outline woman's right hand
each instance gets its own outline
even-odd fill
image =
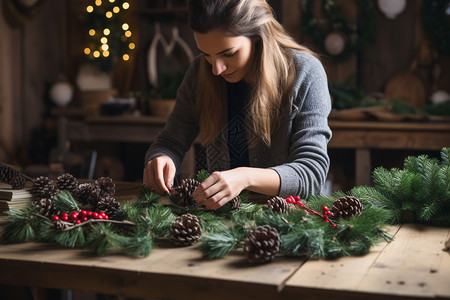
[[[143,180],[143,184],[149,188],[152,189],[159,194],[162,195],[169,193],[173,184],[174,176],[175,178],[176,169],[175,165],[173,161],[170,157],[164,155],[155,158],[149,161],[144,169]]]

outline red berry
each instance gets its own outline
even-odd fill
[[[76,224],[80,224],[81,222],[82,221],[78,219],[74,222],[76,222]]]
[[[93,212],[92,214],[92,218],[97,219],[98,219],[99,215],[97,212]]]
[[[65,221],[69,221],[68,220],[69,217],[67,213],[62,213],[60,216],[61,220]]]
[[[54,222],[59,220],[59,216],[55,215],[52,216],[52,221],[54,221]]]
[[[89,219],[87,217],[83,217],[82,220],[82,222],[85,222]]]
[[[109,216],[105,214],[104,219],[108,220],[109,218]]]
[[[295,200],[298,201],[302,200],[301,199],[299,196],[295,196]]]
[[[92,211],[88,211],[87,214],[88,217],[92,217],[93,213]]]
[[[104,216],[100,214],[99,214],[97,219],[104,219]]]

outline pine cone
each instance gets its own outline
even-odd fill
[[[87,199],[88,204],[90,204],[96,207],[98,202],[101,201],[102,198],[104,194],[103,193],[101,189],[93,185]]]
[[[14,190],[19,189],[23,189],[25,186],[25,180],[22,176],[18,175],[19,176],[15,176],[9,183]]]
[[[76,178],[72,175],[68,173],[66,173],[57,177],[57,186],[59,190],[66,190],[72,193],[73,192],[77,189],[78,185],[78,182]]]
[[[200,183],[200,182],[195,179],[189,178],[191,179],[182,179],[181,184],[178,186],[173,188],[172,192],[171,193],[171,198],[174,202],[176,204],[183,207],[195,205],[195,201],[192,196],[193,193],[195,189]]]
[[[239,195],[231,200],[230,201],[231,205],[231,209],[238,209],[240,206],[241,199]]]
[[[244,240],[244,250],[250,263],[265,263],[270,261],[274,259],[275,255],[279,252],[280,248],[281,240],[279,235],[276,229],[267,225],[259,226],[254,229],[250,230],[247,236]]]
[[[291,205],[283,198],[279,196],[275,196],[267,201],[268,203],[268,204],[272,210],[273,211],[278,213],[282,213],[286,212]]]
[[[59,191],[56,186],[54,186],[52,182],[49,178],[44,176],[40,176],[33,181],[33,187],[32,185],[31,191],[32,195],[40,199],[45,198],[51,199],[59,193]]]
[[[55,209],[53,206],[53,204],[52,199],[48,198],[42,198],[40,199],[34,199],[33,202],[34,206],[38,208],[39,208],[39,213],[44,216],[49,217],[51,217],[54,213],[55,215]]]
[[[77,188],[73,193],[74,198],[78,201],[84,205],[88,204],[89,202],[89,197],[93,189],[93,185],[90,183],[81,183],[83,184],[79,184]]]
[[[338,199],[334,201],[333,206],[331,209],[331,214],[330,218],[334,220],[344,219],[346,220],[352,217],[357,216],[361,214],[363,209],[363,205],[360,200],[353,196],[346,196]]]
[[[0,182],[8,183],[9,184],[13,178],[17,177],[19,174],[19,172],[13,168],[9,166],[1,164],[0,167]]]
[[[98,188],[103,192],[112,196],[115,194],[115,185],[113,181],[110,177],[100,177],[95,181],[94,185]]]
[[[201,235],[201,224],[199,219],[195,215],[189,214],[185,214],[176,218],[170,229],[171,238],[177,245],[184,246],[188,246],[198,241]]]
[[[104,212],[112,219],[114,219],[120,207],[120,203],[116,201],[116,199],[108,194],[104,194],[97,203],[96,207],[96,211],[103,212]]]

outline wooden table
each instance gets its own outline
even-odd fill
[[[85,291],[105,294],[162,299],[234,299],[315,299],[435,299],[450,298],[450,253],[443,250],[444,244],[450,237],[450,229],[407,224],[400,226],[391,226],[387,228],[395,237],[391,243],[383,242],[373,248],[369,254],[359,257],[346,257],[335,260],[313,260],[279,257],[269,264],[253,265],[247,263],[242,252],[236,252],[222,259],[214,260],[203,259],[200,251],[193,246],[187,247],[174,247],[170,245],[159,245],[147,258],[134,258],[118,255],[102,257],[94,257],[87,254],[86,250],[61,248],[51,244],[31,243],[22,244],[0,245],[0,284]],[[121,199],[132,199],[137,191],[128,185],[124,191],[119,184],[118,193]]]
[[[440,150],[444,147],[450,146],[450,123],[428,122],[391,122],[369,121],[340,121],[330,120],[329,125],[334,135],[327,146],[331,149],[355,149],[355,185],[365,185],[371,183],[371,149],[432,150]],[[103,116],[93,112],[87,112],[81,109],[73,109],[61,108],[53,111],[58,118],[58,142],[60,149],[64,149],[68,141],[102,141],[151,143],[159,132],[165,125],[166,119],[161,117],[124,115],[120,116]],[[183,161],[182,172],[187,177],[195,173],[195,152],[192,147]]]

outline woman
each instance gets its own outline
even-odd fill
[[[165,126],[147,152],[144,173],[144,184],[161,194],[169,192],[184,155],[195,139],[199,138],[205,147],[207,167],[212,174],[196,188],[193,195],[196,203],[210,209],[218,208],[237,196],[243,189],[272,196],[277,195],[284,197],[295,195],[306,196],[319,193],[325,181],[329,166],[329,158],[327,154],[327,144],[331,136],[327,120],[331,105],[326,74],[320,62],[311,51],[295,42],[276,20],[270,7],[265,0],[190,0],[189,4],[190,26],[193,31],[197,46],[201,53],[193,62],[178,90],[176,105]]]

